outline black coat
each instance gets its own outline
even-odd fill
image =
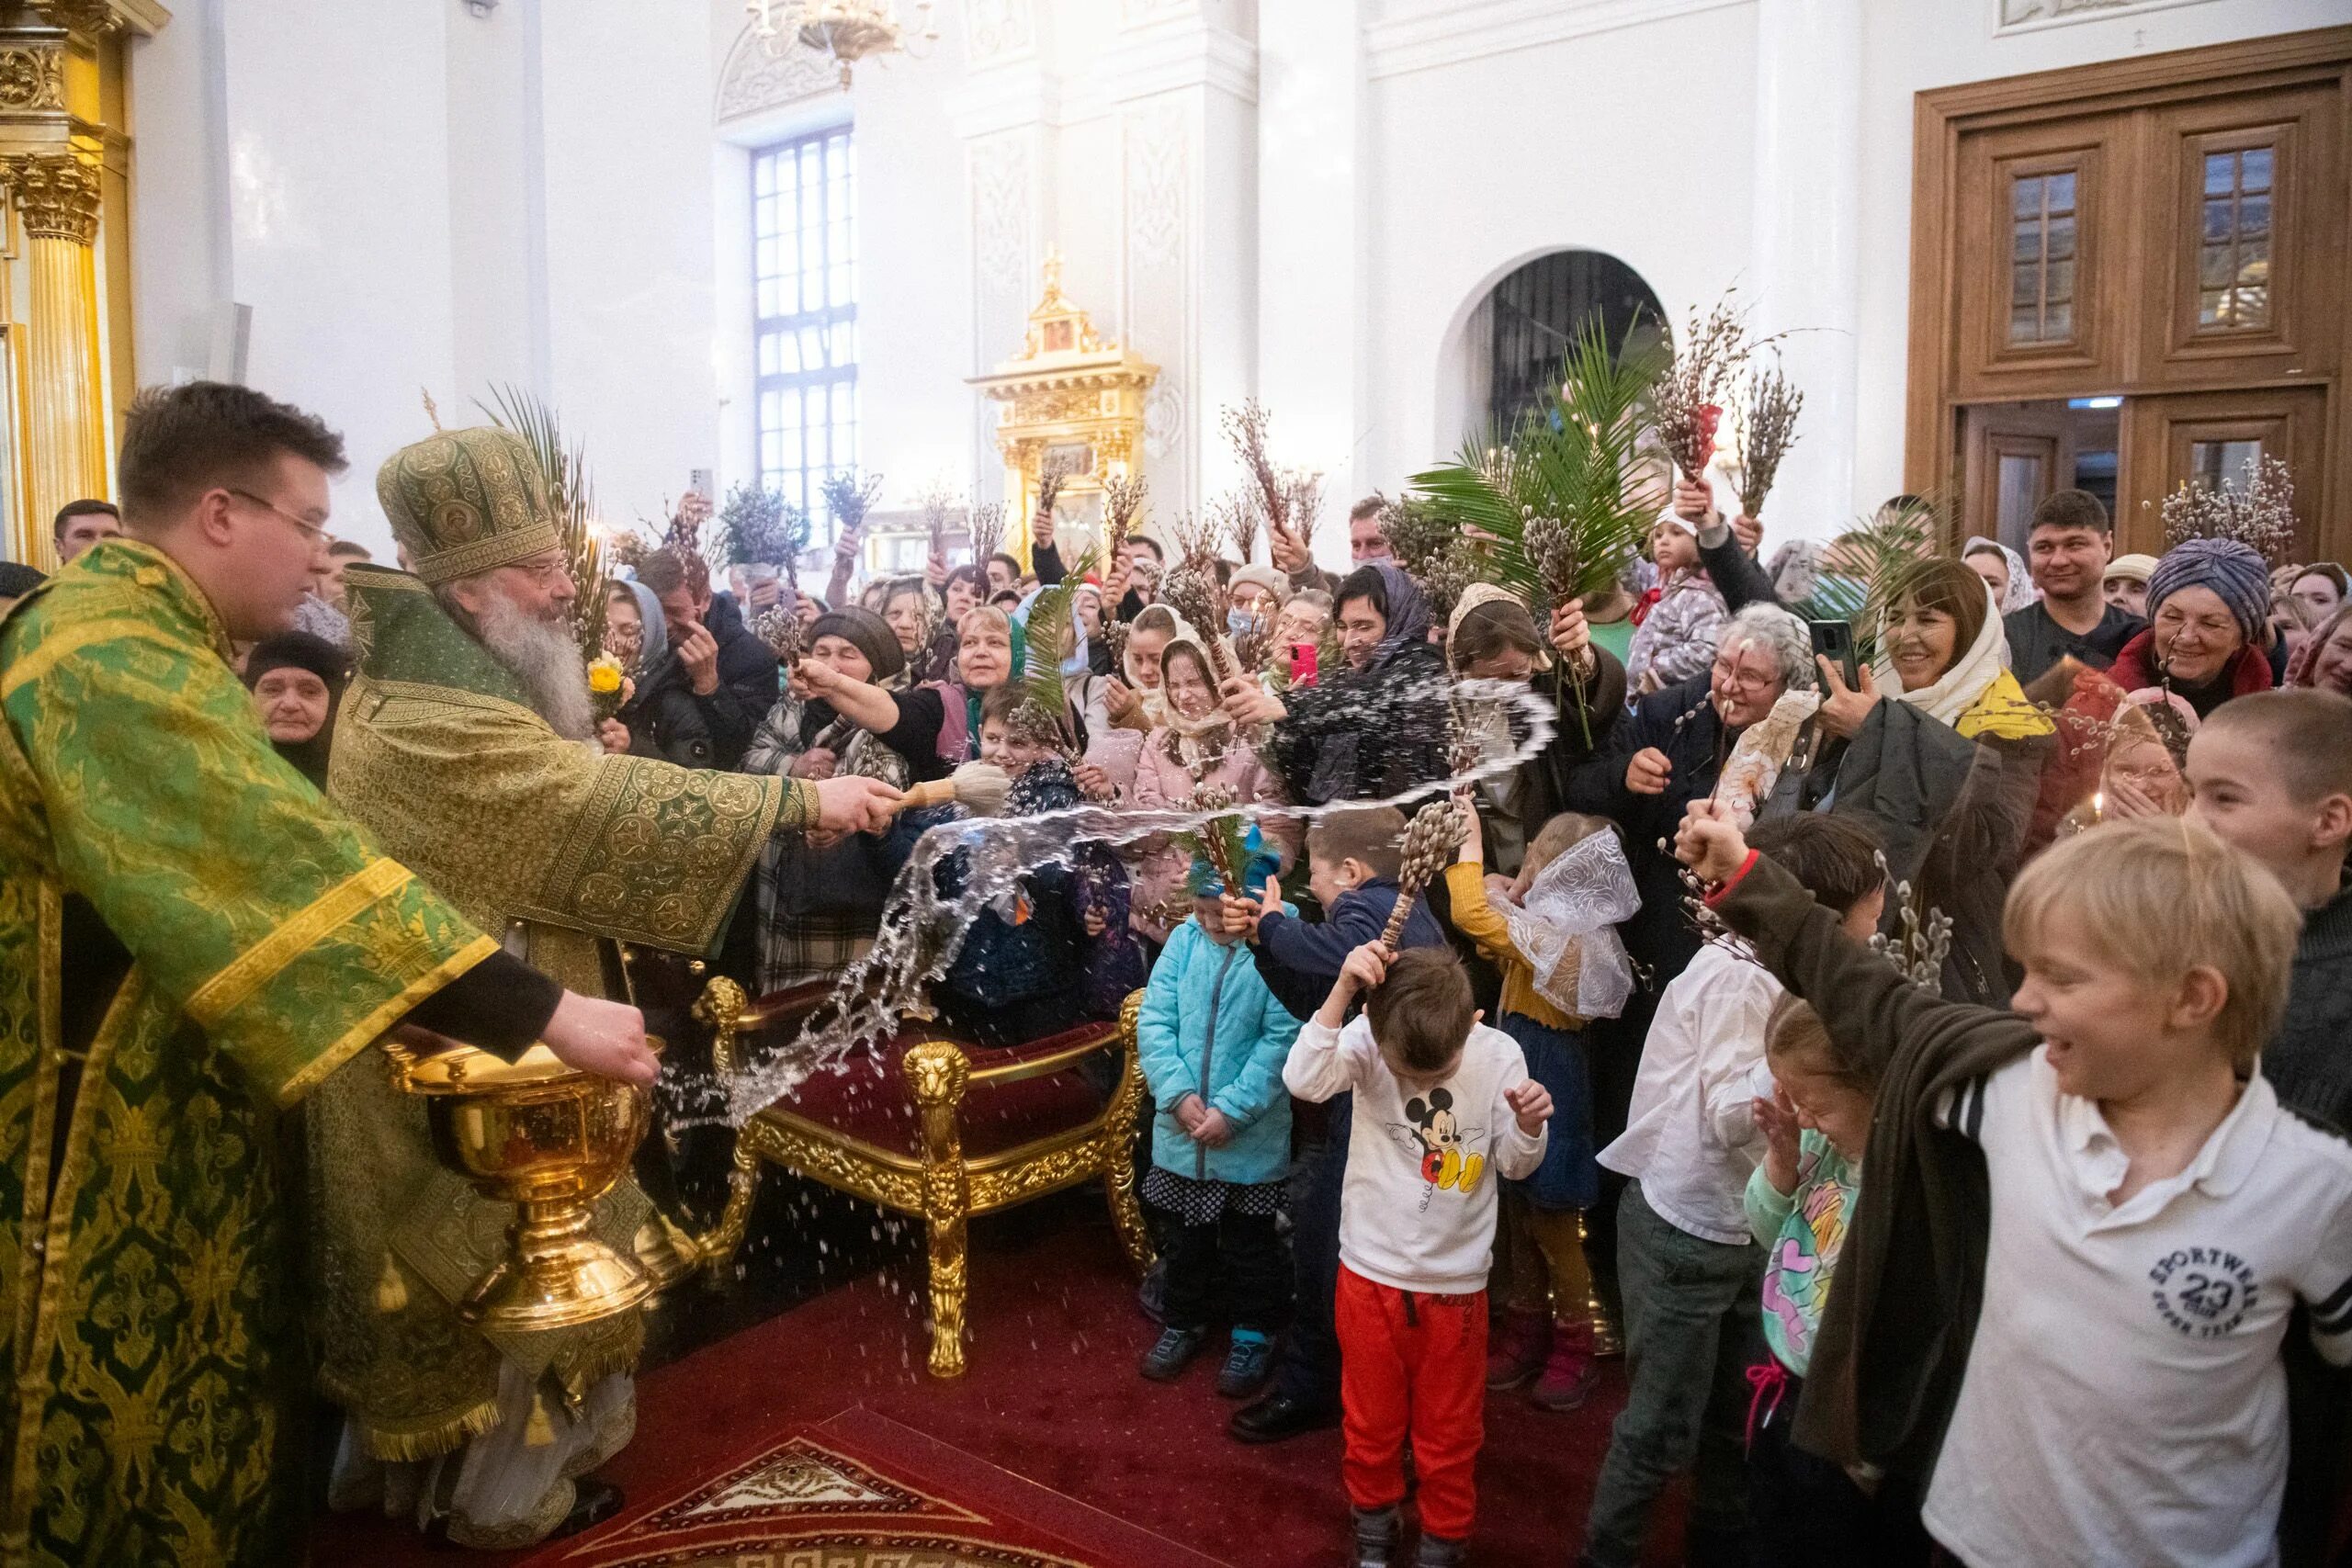
[[[1452,715],[1446,694],[1449,684],[1438,650],[1427,643],[1410,642],[1398,646],[1364,670],[1329,673],[1315,686],[1294,688],[1284,695],[1289,716],[1275,725],[1265,755],[1293,801],[1314,806],[1338,800],[1387,798],[1449,777]]]
[[[696,694],[674,649],[666,651],[619,716],[630,729],[633,754],[658,757],[688,767],[730,770],[737,768],[757,729],[782,694],[779,664],[772,649],[746,626],[730,596],[714,596],[704,624],[718,644],[718,685],[709,695]]]

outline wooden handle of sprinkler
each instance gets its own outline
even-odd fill
[[[1419,897],[1419,889],[1401,889],[1380,938],[1381,944],[1392,954],[1398,951],[1398,942]]]
[[[956,803],[956,784],[951,777],[912,784],[902,792],[896,807],[897,812],[949,806]]]

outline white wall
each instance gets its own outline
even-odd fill
[[[704,467],[724,485],[752,475],[747,148],[817,123],[854,122],[859,157],[862,444],[893,508],[935,481],[993,489],[992,415],[962,382],[1015,344],[1048,245],[1064,252],[1066,286],[1102,328],[1169,368],[1159,415],[1170,437],[1153,487],[1164,509],[1202,501],[1235,480],[1216,424],[1220,404],[1256,392],[1272,409],[1278,457],[1327,471],[1333,519],[1354,493],[1389,487],[1456,445],[1469,412],[1464,328],[1487,288],[1532,255],[1568,246],[1609,251],[1641,273],[1678,321],[1757,265],[1757,210],[1815,199],[1808,178],[1757,190],[1758,6],[1799,0],[975,0],[936,8],[944,37],[931,58],[866,65],[847,96],[820,80],[721,117],[722,80],[744,22],[741,0],[649,8],[631,0],[505,0],[481,19],[458,0],[326,6],[312,0],[186,0],[161,36],[133,46],[135,322],[143,379],[204,373],[219,305],[254,307],[250,380],[324,414],[349,436],[355,468],[337,491],[338,530],[387,548],[371,491],[376,464],[424,429],[420,388],[457,423],[492,380],[548,393],[587,449],[607,517],[651,518]],[[1849,453],[1852,512],[1901,487],[1913,94],[1931,86],[2340,22],[2344,0],[2150,0],[2046,26],[2000,27],[2002,0],[1870,0],[1861,8],[1860,137],[1841,177],[1859,194],[1856,387]],[[1138,226],[1165,217],[1177,231],[1143,244]]]

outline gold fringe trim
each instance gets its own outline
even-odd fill
[[[643,1353],[645,1328],[642,1312],[633,1308],[628,1314],[628,1325],[616,1338],[586,1348],[576,1357],[564,1359],[548,1369],[548,1374],[561,1390],[568,1412],[576,1414],[592,1387],[607,1375],[633,1372]]]
[[[392,1464],[426,1461],[455,1450],[469,1440],[492,1429],[499,1420],[498,1404],[494,1397],[482,1402],[457,1416],[423,1430],[391,1432],[354,1418],[365,1451],[371,1458]]]

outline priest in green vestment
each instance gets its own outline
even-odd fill
[[[404,1020],[514,1055],[542,1032],[567,1059],[649,1081],[653,1070],[634,1010],[562,996],[376,845],[276,753],[229,661],[231,638],[254,639],[291,624],[327,513],[328,475],[343,467],[340,439],[313,418],[242,388],[199,383],[142,396],[127,418],[119,484],[128,536],[94,547],[0,620],[0,1293],[11,1349],[0,1437],[0,1564],[274,1568],[300,1560],[302,1458],[297,1429],[304,1363],[277,1116]]]
[[[528,444],[501,428],[441,432],[392,456],[379,474],[379,501],[415,574],[354,565],[345,577],[360,667],[343,701],[329,775],[330,795],[461,911],[536,967],[583,991],[602,984],[612,942],[707,953],[771,834],[884,825],[896,792],[871,780],[797,781],[682,768],[660,760],[607,754],[594,739],[584,663],[571,625],[573,585],[544,479]],[[577,1329],[486,1337],[458,1322],[454,1303],[494,1259],[513,1208],[486,1199],[434,1158],[421,1105],[394,1089],[381,1062],[356,1060],[322,1085],[310,1117],[326,1357],[322,1385],[350,1416],[330,1500],[340,1506],[385,1504],[458,1543],[492,1549],[527,1545],[615,1505],[609,1487],[574,1484],[625,1443],[634,1425],[629,1377],[641,1339],[636,1313]],[[616,1246],[662,1226],[634,1183],[624,1179],[599,1203],[599,1229]]]

